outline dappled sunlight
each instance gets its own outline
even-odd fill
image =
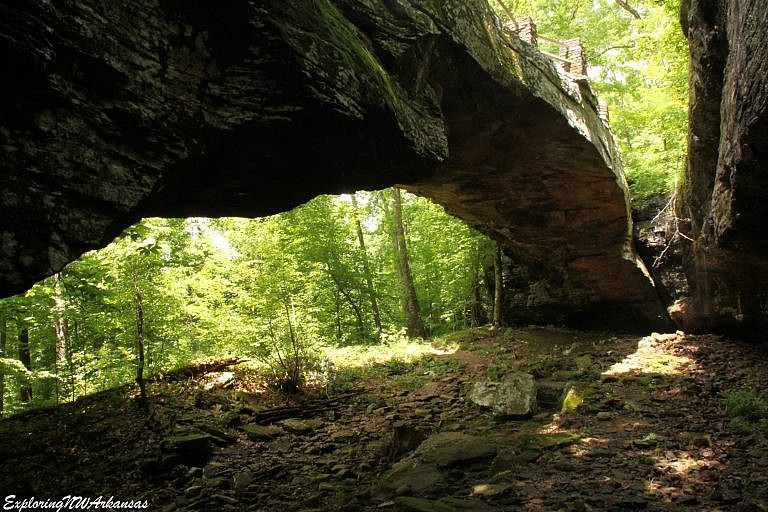
[[[737,344],[710,336],[692,336],[680,332],[673,334],[654,334],[644,337],[613,337],[591,342],[556,346],[538,356],[545,359],[543,382],[569,380],[549,421],[543,411],[533,419],[545,422],[536,427],[536,436],[571,435],[579,439],[571,444],[541,453],[534,465],[527,466],[527,479],[513,482],[515,490],[526,497],[525,505],[532,510],[554,510],[558,490],[565,489],[564,495],[576,488],[587,510],[732,510],[737,503],[764,503],[768,492],[768,481],[752,462],[751,450],[763,450],[762,420],[768,412],[752,367],[745,372],[745,360],[732,361],[729,355],[737,353]],[[742,445],[732,437],[739,432],[755,440]],[[562,405],[570,392],[576,399],[571,408]],[[575,362],[592,366],[594,373],[581,369]],[[744,377],[752,384],[747,391],[741,391]],[[530,361],[525,363],[538,372],[543,367]],[[519,351],[525,360],[533,355]]]
[[[628,355],[602,373],[603,376],[616,376],[631,373],[673,375],[680,375],[691,368],[694,363],[689,357],[662,351],[657,343],[674,340],[679,334],[659,334],[655,333],[639,340],[636,351]]]
[[[719,461],[701,458],[690,452],[684,451],[668,451],[656,458],[656,463],[653,467],[653,476],[649,477],[646,483],[646,492],[662,501],[677,500],[694,492],[692,486],[698,483],[702,471],[718,471],[724,467]]]
[[[458,346],[449,346],[435,347],[432,343],[419,339],[403,338],[394,342],[371,345],[336,347],[329,347],[323,350],[324,354],[335,368],[357,368],[386,363],[392,361],[398,361],[406,363],[412,363],[428,355],[449,355],[457,352]]]
[[[591,437],[582,437],[579,444],[572,447],[570,452],[577,457],[584,457],[589,456],[590,452],[608,445],[609,440],[605,438]]]
[[[304,389],[298,393],[267,386],[256,359],[208,361],[167,374],[151,382],[155,428],[165,429],[148,445],[136,434],[120,437],[107,448],[150,457],[168,443],[208,436],[222,445],[210,465],[228,471],[236,483],[245,467],[256,477],[244,486],[290,503],[299,484],[316,493],[323,489],[323,509],[334,510],[330,503],[348,503],[350,493],[362,488],[387,489],[421,484],[420,478],[441,478],[439,492],[453,500],[468,500],[477,511],[483,503],[497,505],[497,510],[576,510],[735,510],[740,500],[759,504],[768,489],[760,460],[752,460],[755,436],[768,407],[757,391],[745,392],[733,375],[747,376],[747,364],[722,358],[735,352],[733,346],[710,337],[655,335],[647,337],[573,338],[571,331],[536,329],[516,329],[514,335],[502,336],[479,329],[456,333],[433,343],[393,334],[380,344],[328,349],[309,363]],[[466,399],[468,384],[528,368],[539,373],[538,383],[565,386],[582,398],[572,409],[539,401],[539,411],[529,418],[500,417]],[[146,422],[131,419],[137,407],[109,406],[121,423],[115,432],[135,432]],[[383,496],[363,497],[359,510],[379,510],[381,503],[396,503],[387,490]],[[601,372],[623,360],[635,361],[627,372],[607,380]],[[749,444],[734,438],[729,415],[742,419],[741,429],[749,429]],[[417,503],[443,503],[432,493],[433,485],[413,493]],[[114,419],[102,413],[103,405],[93,410],[96,427],[106,429]],[[14,449],[24,450],[26,427],[11,438]],[[555,334],[561,339],[542,350],[531,350],[537,339],[551,340]],[[425,454],[451,458],[450,466],[436,466]],[[89,438],[78,445],[84,456],[94,457]],[[749,381],[757,389],[766,388],[754,373],[749,365]],[[183,485],[199,485],[200,477],[189,476]],[[722,385],[727,405],[719,402],[716,394]],[[415,473],[392,473],[393,467],[403,471],[415,465]],[[36,443],[49,443],[43,434],[35,435]],[[495,356],[470,357],[488,353],[496,348]]]
[[[693,457],[690,453],[684,452],[679,452],[675,453],[668,453],[663,457],[658,457],[659,463],[667,467],[669,472],[673,473],[681,478],[687,478],[690,472],[709,467],[718,466],[717,462],[703,460]]]

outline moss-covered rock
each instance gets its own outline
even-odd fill
[[[259,441],[270,440],[284,431],[279,426],[272,425],[247,424],[242,427],[242,429],[248,437],[248,438],[254,441]]]
[[[538,459],[544,451],[576,443],[580,440],[580,436],[575,434],[561,433],[540,434],[532,433],[524,433],[515,437],[510,441],[509,446],[499,451],[491,466],[492,471],[495,473],[516,469],[525,464],[530,463]]]
[[[575,410],[584,403],[584,399],[582,395],[575,386],[569,384],[562,392],[559,409],[561,414],[567,413]]]

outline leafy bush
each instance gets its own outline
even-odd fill
[[[295,392],[303,387],[309,374],[321,374],[321,359],[319,350],[307,335],[295,329],[291,325],[286,333],[280,333],[274,329],[270,329],[270,336],[253,345],[252,354],[268,368],[269,372],[267,377],[269,384],[283,391],[290,392]]]

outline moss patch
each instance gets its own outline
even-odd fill
[[[561,401],[560,412],[563,413],[574,410],[580,405],[584,402],[584,398],[578,391],[574,386],[568,386],[564,391]]]
[[[316,0],[299,4],[286,2],[283,7],[287,16],[280,27],[287,41],[291,41],[298,53],[306,55],[308,47],[322,48],[323,54],[318,55],[322,66],[330,75],[340,76],[346,72],[353,78],[368,77],[378,84],[384,99],[390,107],[396,110],[400,102],[390,78],[374,55],[365,38],[353,24],[347,20],[337,7],[327,0]],[[307,44],[307,38],[312,39],[311,44]]]

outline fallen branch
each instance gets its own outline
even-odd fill
[[[652,226],[666,210],[671,206],[672,208],[672,216],[674,227],[674,233],[667,243],[664,249],[654,260],[652,267],[655,268],[659,268],[662,264],[667,254],[679,237],[680,237],[694,243],[694,240],[680,231],[679,226],[679,221],[688,219],[680,219],[677,215],[677,205],[678,185],[677,178],[675,178],[674,191],[670,199],[667,203],[657,214],[650,222]]]
[[[159,372],[150,379],[154,382],[167,381],[177,381],[195,378],[208,373],[222,371],[228,367],[240,364],[249,361],[248,359],[233,358],[217,360],[205,361],[185,367],[176,369],[166,373]]]
[[[314,416],[318,413],[333,409],[337,407],[350,398],[364,393],[366,391],[354,391],[335,396],[332,398],[311,400],[295,406],[285,406],[259,411],[251,414],[255,421],[260,424],[266,424],[290,418],[308,418]]]

